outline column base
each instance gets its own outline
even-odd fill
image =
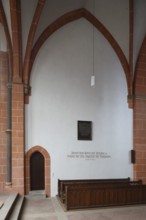
[[[6,182],[6,188],[11,187],[12,183],[13,182]]]

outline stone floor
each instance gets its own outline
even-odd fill
[[[26,198],[26,199],[25,203],[21,217],[21,220],[146,220],[146,205],[132,206],[125,207],[109,208],[101,208],[90,210],[71,211],[67,212],[64,211],[61,206],[56,197],[52,198],[42,199]]]
[[[1,193],[0,191],[0,209],[1,209],[6,199],[8,198],[9,194],[7,193]]]
[[[4,201],[8,198],[9,194],[10,193],[4,193],[0,192],[0,201]]]

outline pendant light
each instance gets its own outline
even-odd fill
[[[93,61],[92,65],[92,69],[91,82],[91,87],[94,87],[95,85],[95,76],[94,63],[94,54],[95,56],[94,51],[94,40],[95,42],[94,35],[94,24],[93,26],[93,30],[92,43],[92,53],[93,51],[92,57]],[[93,0],[93,16],[95,13],[95,0]]]

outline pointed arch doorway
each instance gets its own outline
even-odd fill
[[[41,187],[44,186],[44,189],[47,197],[50,197],[50,175],[51,159],[49,154],[47,151],[47,150],[40,146],[35,146],[28,150],[27,154],[26,152],[25,163],[25,194],[29,194],[30,190],[33,190],[31,189],[32,187],[34,191],[37,186],[37,188],[41,186]],[[35,176],[33,178],[32,175],[34,175],[36,171],[36,163],[41,163],[44,164],[44,183],[42,182],[39,186],[35,185],[35,183],[31,185],[31,181],[32,181],[36,178],[39,178]],[[34,167],[31,168],[31,164],[32,162]],[[38,162],[38,157],[40,161],[41,160],[43,161],[39,162],[41,161]],[[38,168],[37,171],[38,174],[38,170],[41,168]],[[34,178],[33,180],[30,179]],[[42,176],[41,179],[43,179]],[[41,172],[40,170],[39,172]]]
[[[43,155],[39,152],[35,152],[31,155],[30,162],[30,190],[44,190],[45,186],[45,177],[44,168],[45,164],[44,163],[44,159]]]

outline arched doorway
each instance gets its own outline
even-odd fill
[[[39,152],[36,152],[32,154],[30,160],[30,189],[33,190],[43,190],[45,187],[45,182],[44,165],[44,159],[43,155]]]
[[[28,194],[31,189],[31,167],[30,169],[31,165],[31,159],[36,157],[35,153],[40,153],[42,157],[43,155],[44,161],[44,187],[46,195],[48,198],[50,195],[50,175],[51,159],[49,153],[43,147],[39,146],[35,146],[31,148],[27,151],[25,158],[25,194]]]

